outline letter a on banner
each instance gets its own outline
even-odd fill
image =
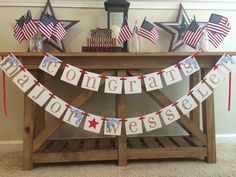
[[[61,80],[71,84],[75,86],[77,86],[80,78],[81,76],[81,69],[75,67],[71,65],[67,65],[65,68],[61,77]]]
[[[67,107],[66,105],[68,104],[61,99],[55,96],[54,95],[46,107],[45,110],[56,117],[57,118],[59,119],[65,111]]]
[[[16,87],[19,87],[24,93],[30,89],[35,83],[34,81],[36,80],[30,72],[29,73],[26,69],[24,70],[23,70],[13,78],[13,82],[18,86]]]
[[[161,89],[163,87],[160,74],[159,75],[156,71],[155,73],[147,74],[145,75],[144,80],[145,85],[146,89],[146,91],[152,91],[157,89]]]
[[[82,83],[82,87],[81,85],[82,88],[94,91],[98,91],[99,89],[101,79],[98,74],[86,71],[86,73],[84,75]]]
[[[84,130],[85,130],[99,134],[101,130],[103,122],[102,117],[96,115],[90,114],[88,114],[90,115],[85,118]]]
[[[122,125],[121,119],[113,118],[106,118],[105,122],[104,131],[104,135],[108,135],[119,136],[121,135],[121,131]]]
[[[10,77],[16,74],[21,68],[21,64],[17,58],[12,54],[10,55],[9,55],[2,60],[0,62],[0,67],[8,77]]]
[[[55,76],[61,65],[61,63],[62,61],[55,57],[49,54],[46,54],[41,63],[39,66],[39,70],[40,69],[44,71],[53,76]]]
[[[83,111],[80,110],[74,107],[69,107],[71,108],[68,108],[66,113],[63,119],[63,121],[67,123],[76,127],[80,127],[79,126],[84,116]]]

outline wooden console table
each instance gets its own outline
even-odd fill
[[[203,130],[200,129],[200,106],[192,111],[189,118],[180,113],[182,118],[176,122],[190,134],[188,136],[154,137],[146,137],[141,135],[137,137],[126,137],[124,125],[123,124],[122,135],[118,137],[101,138],[93,139],[54,140],[48,139],[64,122],[60,119],[55,119],[45,126],[45,111],[28,98],[26,93],[24,104],[24,125],[23,148],[23,170],[29,170],[33,168],[33,164],[43,163],[93,161],[117,160],[119,166],[126,166],[128,160],[141,159],[176,158],[204,158],[208,163],[216,163],[215,127],[214,122],[214,111],[213,94],[202,103],[202,108]],[[122,76],[143,75],[139,69],[155,69],[159,70],[170,66],[179,62],[193,53],[177,53],[142,53],[138,54],[124,53],[51,53],[55,56],[67,63],[83,69],[99,69],[104,70],[101,74]],[[201,80],[199,72],[204,76],[207,71],[214,66],[223,53],[200,53],[197,57],[201,70],[191,76],[189,80],[191,88]],[[24,66],[36,75],[37,79],[44,84],[43,74],[38,68],[43,56],[41,53],[14,53],[22,62]],[[159,89],[151,92],[146,92],[147,96],[150,96],[156,103],[162,107],[168,106],[171,102]],[[126,97],[123,93],[122,95],[114,95],[116,98],[116,116],[121,118],[126,116]],[[79,107],[83,104],[93,95],[94,91],[84,90],[72,101],[71,105]],[[6,56],[8,53],[0,53],[0,56]],[[100,85],[104,84],[103,80]]]

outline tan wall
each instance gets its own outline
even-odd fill
[[[57,19],[63,19],[80,20],[81,22],[72,29],[66,37],[65,40],[66,48],[70,51],[74,52],[81,51],[81,48],[88,34],[89,29],[97,27],[106,27],[106,14],[104,9],[61,8],[54,8]],[[9,80],[7,80],[7,89],[8,95],[7,99],[9,116],[8,119],[3,119],[2,102],[2,98],[0,104],[0,140],[22,140],[23,102],[23,93]],[[15,22],[14,20],[20,17],[29,8],[32,12],[34,18],[39,18],[41,11],[44,9],[40,7],[0,7],[0,22],[1,26],[0,31],[0,52],[11,51],[26,51],[28,43],[24,42],[20,45],[13,39],[12,30]],[[227,111],[227,80],[215,92],[215,101],[216,127],[217,133],[222,134],[229,133],[231,134],[236,133],[236,118],[236,99],[232,99],[232,110],[229,114]],[[220,47],[218,49],[210,48],[210,51],[236,51],[236,45],[234,44],[236,37],[236,11],[204,10],[186,10],[191,18],[195,13],[198,21],[207,21],[212,11],[226,16],[230,19],[232,26],[232,30],[230,34]],[[129,13],[129,19],[131,27],[136,19],[140,25],[145,15],[150,20],[155,22],[162,21],[174,21],[177,13],[177,9],[168,10],[148,9],[131,9]],[[89,101],[88,105],[81,108],[89,112],[100,115],[107,115],[114,116],[114,112],[110,110],[114,107],[114,97],[109,95],[96,93],[94,99]],[[133,96],[128,96],[128,116],[135,116],[152,112],[157,109],[153,102],[149,99],[144,98],[143,95],[137,95]],[[59,88],[61,89],[55,93],[68,101],[74,96],[72,95],[80,92],[79,86],[76,88],[67,84],[62,83],[59,78],[55,79],[47,75],[47,79],[51,89]],[[159,44],[155,46],[143,39],[141,41],[141,51],[148,52],[167,51],[170,40],[170,35],[160,29],[160,37]],[[164,91],[174,100],[182,96],[187,90],[186,80],[178,84],[164,89]],[[57,132],[57,136],[82,136],[87,133],[83,131],[82,128],[76,129],[71,126],[65,126],[63,132]],[[156,133],[168,133],[172,134],[180,132],[174,123]],[[233,75],[233,88],[236,88],[236,75],[234,70]],[[180,51],[193,51],[188,47],[180,48]],[[63,94],[67,90],[71,90],[70,94]],[[233,92],[233,98],[235,98],[235,92]],[[2,94],[2,88],[1,86],[0,91]],[[0,83],[2,85],[2,79]],[[88,135],[93,136],[93,134]]]

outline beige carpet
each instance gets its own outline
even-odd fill
[[[165,160],[143,161],[135,161],[129,162],[128,167],[120,167],[116,166],[116,162],[96,163],[86,163],[62,164],[38,166],[31,171],[21,171],[22,163],[21,159],[22,155],[21,153],[0,153],[0,177],[236,177],[236,144],[232,145],[226,144],[228,145],[217,145],[217,164],[208,164],[203,161],[199,160]]]

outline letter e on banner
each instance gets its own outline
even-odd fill
[[[13,78],[13,81],[17,86],[18,87],[25,93],[27,91],[32,87],[33,87],[35,83],[34,81],[36,80],[31,73],[26,70],[23,71],[23,70]]]
[[[160,110],[162,111],[161,114],[161,115],[164,121],[165,125],[167,125],[181,118],[180,117],[180,116],[175,106],[170,105]]]
[[[81,76],[81,69],[75,67],[71,65],[67,65],[65,68],[61,77],[61,80],[71,84],[75,86],[77,86],[80,78]]]
[[[127,135],[142,134],[143,130],[142,129],[142,121],[137,117],[133,118],[129,118],[125,119],[128,121],[125,122],[126,132]]]
[[[188,115],[187,114],[198,106],[196,102],[194,100],[191,95],[186,95],[182,97],[176,101],[177,103],[178,108],[181,110],[184,115]]]

